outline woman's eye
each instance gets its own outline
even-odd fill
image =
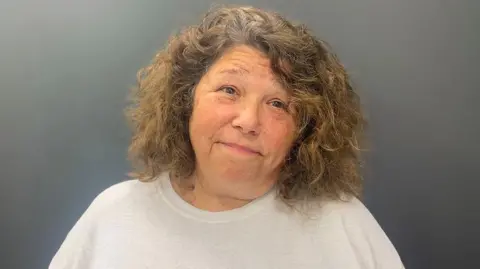
[[[286,110],[287,109],[287,105],[283,102],[278,100],[273,100],[275,101],[271,101],[271,105],[278,108]]]
[[[220,90],[230,95],[234,95],[236,92],[236,90],[232,87],[227,86],[227,87],[220,88],[222,89]]]

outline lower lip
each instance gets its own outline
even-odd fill
[[[241,147],[234,145],[229,144],[221,143],[223,145],[227,148],[241,154],[246,155],[259,155],[258,153]]]

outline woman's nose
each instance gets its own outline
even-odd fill
[[[235,117],[232,122],[233,127],[245,134],[255,135],[259,135],[260,123],[260,110],[258,105],[252,102],[253,103],[247,103],[243,104],[238,107],[238,111]]]

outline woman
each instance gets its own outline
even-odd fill
[[[349,83],[345,70],[323,42],[313,37],[303,25],[294,25],[277,14],[249,7],[215,9],[207,14],[199,25],[188,28],[169,42],[166,48],[156,55],[151,64],[139,73],[138,86],[134,92],[134,105],[127,112],[135,131],[129,152],[137,167],[134,174],[139,180],[126,181],[108,189],[98,196],[71,231],[50,265],[50,269],[83,268],[188,268],[196,269],[255,268],[404,268],[393,246],[372,216],[357,198],[362,184],[359,172],[358,142],[363,121],[357,96]]]

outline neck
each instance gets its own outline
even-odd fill
[[[224,195],[220,195],[208,190],[201,182],[196,176],[192,176],[192,177],[186,180],[172,179],[172,185],[174,189],[180,197],[197,208],[207,211],[213,212],[217,212],[230,210],[242,207],[253,200],[248,200],[238,199],[230,197]]]

